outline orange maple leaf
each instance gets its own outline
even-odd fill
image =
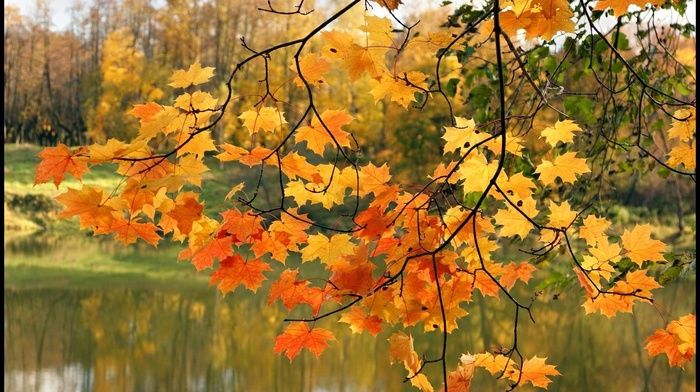
[[[210,287],[219,282],[218,288],[224,295],[229,292],[234,291],[238,286],[242,284],[250,291],[255,292],[262,285],[262,281],[266,279],[262,272],[273,270],[270,266],[259,258],[245,261],[240,254],[235,254],[226,258],[220,262],[220,267],[210,275]]]
[[[41,162],[36,166],[34,185],[45,183],[52,179],[57,189],[65,177],[66,172],[70,174],[78,180],[82,180],[82,175],[90,171],[89,170],[86,160],[87,147],[80,147],[71,151],[65,144],[60,143],[55,147],[46,147],[36,155],[41,158]]]
[[[645,347],[648,351],[649,357],[653,357],[662,353],[666,353],[670,366],[676,366],[683,367],[686,361],[690,361],[696,352],[696,316],[691,314],[682,317],[678,320],[671,321],[664,329],[659,329],[653,334],[646,339],[647,344]]]
[[[107,203],[107,196],[102,188],[87,186],[83,186],[81,190],[68,188],[67,192],[57,196],[55,199],[67,207],[56,216],[60,219],[78,215],[81,229],[90,228],[92,229],[105,228],[109,228],[118,216],[117,211],[112,205],[114,203]]]
[[[275,344],[273,348],[275,353],[281,353],[286,351],[286,356],[291,360],[299,354],[304,347],[311,351],[317,358],[329,346],[328,341],[336,340],[331,332],[322,328],[310,328],[306,322],[292,322],[284,331],[281,335],[275,337]]]
[[[281,273],[280,278],[272,283],[267,301],[268,305],[272,304],[278,298],[282,300],[285,307],[289,311],[295,306],[306,301],[306,298],[309,294],[309,280],[297,280],[298,270],[293,270],[287,269]]]
[[[186,192],[178,194],[174,208],[166,214],[177,222],[177,228],[182,234],[186,235],[190,233],[193,223],[201,218],[204,207],[205,206],[197,201],[198,195],[193,192]]]
[[[382,322],[381,318],[375,315],[370,315],[363,309],[357,306],[353,306],[348,312],[343,313],[339,321],[350,324],[350,327],[353,333],[361,333],[366,330],[375,337],[383,330],[381,326]]]
[[[526,283],[529,281],[532,276],[532,272],[536,271],[538,269],[527,262],[523,262],[518,264],[512,262],[505,266],[503,270],[504,274],[500,277],[500,284],[509,290],[512,288],[517,280],[520,280]]]
[[[212,267],[215,259],[222,261],[228,257],[233,255],[233,236],[217,236],[212,238],[201,247],[194,250],[189,248],[180,252],[178,256],[178,260],[190,259],[193,266],[199,271]]]
[[[644,9],[648,3],[653,6],[659,6],[663,4],[665,0],[599,0],[595,6],[594,10],[598,10],[603,11],[609,8],[613,11],[615,17],[619,17],[627,13],[630,5],[634,5]]]
[[[299,58],[298,63],[301,74],[306,82],[311,85],[318,86],[327,82],[322,76],[329,70],[331,63],[321,57],[320,53],[312,53]],[[301,88],[305,88],[306,86],[300,77],[298,76],[293,79],[296,85]],[[296,64],[293,64],[289,66],[292,71],[297,72]]]
[[[127,245],[134,243],[140,238],[157,248],[158,243],[161,238],[157,231],[159,230],[157,226],[149,222],[143,223],[139,222],[137,218],[128,220],[122,217],[113,221],[109,228],[99,228],[95,230],[95,234],[103,234],[111,232],[116,232],[115,238]]]
[[[145,104],[136,104],[132,110],[127,113],[134,115],[134,116],[139,118],[141,124],[145,124],[152,120],[155,114],[163,110],[163,106],[160,105],[154,102],[149,102]]]
[[[319,155],[322,155],[327,144],[336,144],[341,147],[350,147],[349,133],[340,128],[352,122],[354,118],[343,110],[327,110],[320,114],[320,120],[316,117],[313,118],[310,125],[301,127],[295,132],[295,139],[297,143],[306,141],[308,149]]]

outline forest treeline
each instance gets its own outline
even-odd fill
[[[267,3],[241,0],[113,0],[75,1],[66,4],[71,20],[65,31],[55,31],[51,25],[52,13],[49,0],[35,0],[35,14],[23,16],[16,6],[5,6],[4,49],[4,143],[28,143],[51,146],[61,143],[69,145],[85,145],[113,138],[128,140],[138,132],[138,118],[129,114],[135,104],[171,102],[177,91],[168,85],[173,71],[199,61],[204,67],[215,67],[214,76],[206,87],[218,100],[225,97],[227,82],[236,63],[255,52],[296,37],[303,37],[337,8],[321,2],[305,1],[303,10],[292,15],[261,10]],[[346,110],[356,120],[346,127],[359,142],[361,155],[378,162],[389,162],[394,172],[418,184],[442,158],[442,129],[452,121],[448,108],[435,99],[412,103],[419,111],[390,102],[389,96],[375,100],[369,92],[372,87],[369,74],[353,82],[335,69],[325,75],[325,86],[313,97],[318,107]],[[470,43],[459,62],[444,61],[440,66],[448,92],[456,96],[452,112],[486,122],[497,108],[493,49],[484,44],[487,40],[477,35],[483,41]],[[564,110],[578,123],[594,127],[605,107],[594,103],[606,98],[603,91],[589,90],[589,86],[597,85],[593,75],[581,71],[590,66],[582,57],[569,57],[561,65],[548,47],[525,47],[519,49],[529,51],[531,73],[544,75],[558,71],[558,81],[569,90],[582,92],[563,100]],[[272,81],[282,86],[274,94],[289,124],[297,123],[302,114],[294,104],[307,93],[294,82],[296,74],[290,66],[273,60],[266,71]],[[658,32],[641,43],[618,33],[622,49],[653,46],[661,39],[660,47],[674,49],[678,61],[672,64],[694,66],[695,39],[684,37],[681,29],[660,27]],[[228,107],[231,114],[247,110],[251,91],[265,92],[260,73],[246,68],[232,81],[234,100]],[[414,7],[404,19],[416,24],[411,33],[421,35],[421,26],[446,25],[452,9],[445,7]],[[212,131],[217,142],[250,143],[250,136],[235,115],[226,116]],[[435,53],[427,51],[412,58],[400,58],[406,68],[434,73],[436,62]],[[356,33],[363,14],[356,12],[331,27]],[[528,84],[523,78],[511,74],[510,90],[515,93]],[[309,52],[319,52],[324,43],[312,40],[307,47]],[[669,77],[681,80],[687,72],[669,69]],[[688,95],[692,87],[677,83]],[[265,137],[258,137],[253,143],[264,145]],[[551,112],[549,123],[557,120],[555,112]],[[579,37],[571,42],[585,45]],[[634,105],[631,100],[617,105]],[[640,55],[628,49],[630,57]],[[615,126],[628,126],[623,121]]]

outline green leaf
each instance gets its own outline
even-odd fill
[[[446,92],[448,96],[453,97],[454,97],[456,93],[457,87],[461,79],[453,78],[448,81],[448,82],[446,86]]]

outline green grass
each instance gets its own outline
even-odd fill
[[[33,236],[53,244],[51,254],[30,257],[21,252],[5,253],[5,286],[25,287],[50,285],[88,287],[106,285],[152,285],[164,286],[200,285],[208,279],[208,272],[196,274],[188,262],[176,262],[178,253],[185,245],[178,243],[170,244],[164,239],[157,250],[141,242],[127,247],[105,236],[92,237],[88,233],[79,231],[77,219],[56,219],[61,206],[52,199],[69,187],[80,188],[80,182],[70,176],[57,188],[51,183],[34,185],[34,171],[40,160],[37,155],[43,148],[38,146],[5,144],[5,153],[5,250],[12,243],[22,243],[22,236]],[[686,215],[683,233],[678,232],[676,215],[658,215],[654,210],[619,207],[613,229],[619,233],[637,223],[651,223],[655,237],[667,243],[667,251],[695,253],[695,211]],[[224,169],[213,156],[207,156],[204,161],[211,170],[203,173],[203,188],[191,187],[205,204],[205,214],[215,218],[219,211],[233,207],[237,201],[224,199],[230,189],[239,183],[245,183],[245,191],[249,196],[254,192],[259,173],[255,170],[239,170],[227,165]],[[116,165],[99,165],[83,177],[83,184],[100,186],[110,190],[119,186],[121,178],[115,171]],[[274,169],[268,169],[256,203],[259,208],[268,208],[278,193]],[[122,248],[122,250],[94,248],[108,243]],[[66,241],[66,247],[56,247],[54,241]],[[39,243],[32,246],[41,248],[46,245]],[[268,188],[273,194],[266,195]]]

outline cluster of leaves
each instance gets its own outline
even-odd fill
[[[501,44],[524,28],[527,39],[551,40],[555,34],[575,31],[569,3],[553,1],[496,2],[457,34],[443,31],[422,35],[399,34],[390,18],[365,14],[360,36],[326,27],[363,1],[353,1],[301,38],[259,51],[237,64],[229,80],[228,96],[219,98],[195,88],[211,79],[215,70],[197,63],[173,73],[171,87],[185,90],[170,107],[153,102],[135,105],[131,113],[141,121],[137,138],[128,142],[111,139],[105,143],[71,149],[64,145],[43,150],[34,183],[52,182],[58,187],[67,173],[79,179],[93,166],[113,162],[122,182],[112,190],[85,185],[56,197],[65,207],[59,218],[79,217],[81,229],[110,235],[129,245],[140,239],[155,246],[164,238],[188,243],[178,259],[190,261],[198,271],[214,269],[210,281],[225,294],[241,286],[256,293],[265,279],[273,279],[267,299],[270,306],[279,299],[290,313],[289,324],[276,340],[274,350],[293,360],[305,347],[318,357],[335,338],[331,332],[315,325],[316,321],[336,315],[355,332],[377,335],[388,326],[399,329],[390,340],[390,361],[404,364],[411,384],[426,392],[434,389],[423,369],[433,362],[441,365],[444,390],[467,391],[476,366],[512,382],[511,387],[527,382],[544,389],[559,372],[539,356],[524,357],[516,343],[520,312],[534,320],[531,307],[537,295],[525,301],[510,292],[515,285],[528,283],[537,269],[530,261],[499,258],[497,250],[510,241],[531,247],[524,254],[533,260],[560,249],[582,287],[585,312],[613,316],[619,312],[632,312],[635,302],[655,305],[651,291],[660,287],[647,269],[664,260],[665,243],[652,238],[651,227],[642,223],[617,236],[606,218],[587,211],[586,205],[545,197],[549,188],[573,187],[592,173],[585,154],[575,147],[582,126],[569,118],[555,121],[535,135],[538,150],[530,152],[532,133],[516,133],[510,123],[535,118],[506,114],[506,78],[500,65],[494,77],[499,86],[500,111],[488,122],[453,115],[453,123],[444,125],[443,161],[420,188],[393,183],[390,167],[360,160],[360,145],[344,127],[356,120],[344,108],[318,109],[313,101],[315,91],[328,84],[323,75],[334,66],[346,71],[350,81],[371,77],[370,93],[376,102],[386,97],[407,109],[431,99],[443,99],[448,107],[452,93],[441,83],[439,62],[448,56],[462,56],[468,35],[495,40],[496,64],[503,64]],[[291,66],[297,76],[283,83],[293,83],[308,94],[305,105],[280,102],[266,72],[261,94],[238,116],[250,137],[250,145],[215,144],[210,133],[235,99],[246,103],[244,92],[235,97],[230,85],[240,71],[255,62],[266,70],[274,52],[297,46]],[[456,369],[448,372],[447,343],[476,292],[486,297],[507,298],[514,306],[514,337],[511,347],[463,355]],[[204,185],[205,155],[213,155],[222,163],[258,170],[259,182],[232,184],[219,217],[208,216],[196,190]],[[695,107],[678,100],[673,104],[685,106],[674,114],[667,136],[680,142],[660,163],[682,175],[695,176]],[[694,314],[675,319],[648,339],[649,355],[668,354],[670,364],[681,366],[695,355]],[[444,345],[433,359],[414,350],[411,332],[415,328],[442,333]],[[403,68],[401,59],[414,51],[436,51],[439,61],[434,76]],[[264,170],[274,171],[280,194],[277,205],[262,208],[258,200]],[[541,107],[555,109],[528,73]],[[612,5],[615,14],[628,11],[623,3],[599,1],[598,10]],[[299,122],[290,126],[285,116],[284,103],[295,109]],[[318,262],[325,268],[324,276],[312,276],[304,266]],[[321,51],[304,53],[307,43],[319,37],[323,41]],[[313,217],[320,209],[335,217],[331,224]],[[392,15],[402,1],[380,2]],[[396,20],[408,33],[413,28]],[[634,267],[618,268],[623,262]]]

